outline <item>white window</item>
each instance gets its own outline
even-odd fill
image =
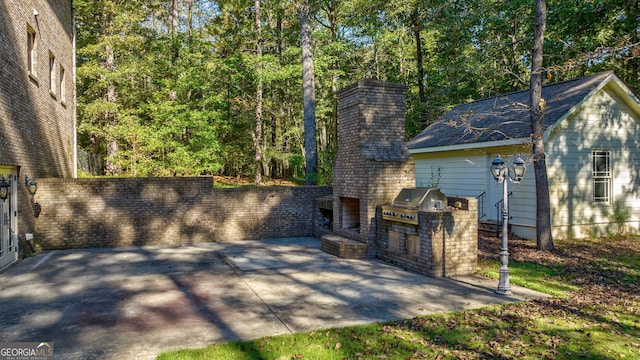
[[[593,189],[593,201],[597,203],[604,203],[609,204],[611,200],[612,181],[611,160],[611,150],[592,150],[592,167]]]
[[[56,88],[56,84],[55,63],[55,57],[53,53],[49,51],[49,83],[50,87],[49,89],[51,94],[55,96]]]
[[[59,71],[59,94],[61,102],[65,103],[65,71],[64,67],[60,64]]]
[[[36,71],[37,65],[36,67],[37,62],[36,33],[34,29],[29,25],[27,25],[27,39],[28,71],[30,76],[36,77],[37,73]]]

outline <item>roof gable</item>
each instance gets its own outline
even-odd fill
[[[408,150],[413,150],[446,146],[473,147],[478,147],[496,142],[505,143],[518,139],[529,139],[531,133],[530,116],[529,112],[530,90],[523,90],[456,106],[407,143]],[[594,75],[543,86],[542,91],[542,97],[548,106],[544,112],[543,126],[545,129],[564,119],[573,112],[589,97],[615,76],[612,70]]]

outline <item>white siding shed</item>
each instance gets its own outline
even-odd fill
[[[545,148],[550,194],[552,231],[554,238],[601,236],[618,232],[640,233],[640,100],[610,71],[591,76],[544,86],[542,95],[548,105],[545,111]],[[447,195],[454,195],[479,197],[479,216],[489,219],[499,219],[495,204],[502,199],[502,185],[498,185],[491,175],[489,169],[491,161],[499,154],[509,164],[518,154],[528,161],[531,155],[528,108],[522,104],[528,104],[528,91],[521,91],[457,106],[407,144],[416,164],[416,186],[438,187]],[[510,224],[515,235],[535,240],[536,216],[536,197],[533,167],[528,165],[528,171],[520,184],[509,184]]]

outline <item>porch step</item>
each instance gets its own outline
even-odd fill
[[[487,236],[497,237],[501,237],[502,233],[502,225],[495,220],[478,220],[478,231],[483,234]],[[511,234],[511,224],[508,224],[508,233]]]
[[[325,252],[341,258],[354,259],[362,259],[366,257],[367,251],[367,244],[333,234],[321,236],[321,249]]]

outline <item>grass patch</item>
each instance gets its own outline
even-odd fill
[[[510,282],[555,295],[549,299],[492,306],[479,309],[420,317],[392,322],[263,338],[252,341],[236,341],[213,345],[200,349],[189,349],[163,353],[157,358],[163,360],[210,359],[488,359],[637,359],[640,351],[640,238],[629,238],[621,240],[606,239],[583,241],[564,241],[556,245],[557,250],[553,252],[539,252],[528,242],[514,242],[511,247],[514,258],[510,266]],[[498,278],[499,262],[486,251],[480,251],[480,273]]]
[[[379,324],[371,324],[371,325],[316,331],[286,335],[266,337],[252,341],[235,341],[213,345],[200,349],[188,349],[172,352],[167,352],[160,355],[158,360],[203,359],[224,359],[234,360],[257,359],[334,359],[339,360],[356,356],[362,357],[366,355],[388,353],[401,354],[405,352],[397,350],[398,344],[392,344],[395,338],[384,331],[385,325]],[[380,334],[380,336],[370,337],[374,333]]]
[[[564,277],[560,276],[561,269],[560,265],[545,265],[527,262],[515,261],[510,261],[508,266],[509,268],[509,279],[511,283],[551,295],[562,298],[566,297],[568,292],[578,290],[580,286],[571,282],[570,276]],[[483,259],[479,261],[479,274],[492,278],[499,279],[499,272],[501,265],[499,261]]]

